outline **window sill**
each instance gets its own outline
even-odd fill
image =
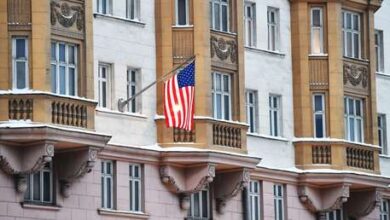
[[[143,119],[146,119],[149,118],[145,115],[138,113],[121,112],[119,111],[113,110],[106,108],[97,107],[96,110],[98,112],[104,113],[107,114],[112,114],[120,116],[131,117]]]
[[[213,32],[227,35],[236,36],[237,36],[237,33],[226,31],[216,30],[211,28],[210,30]]]
[[[328,54],[310,54],[307,56],[312,57],[328,57]]]
[[[277,56],[280,57],[285,57],[286,55],[287,54],[277,51],[272,51],[258,48],[245,46],[245,49],[249,51],[260,53],[271,55]]]
[[[149,215],[142,212],[138,212],[122,211],[117,210],[103,209],[101,208],[97,210],[100,215],[103,215],[115,217],[123,217],[133,219],[149,219]]]
[[[94,18],[105,18],[115,20],[121,21],[143,27],[147,24],[136,20],[131,20],[126,18],[114,16],[115,15],[106,14],[96,13],[96,12],[92,15],[94,15]]]
[[[27,202],[22,202],[21,205],[23,208],[28,209],[46,210],[53,211],[58,211],[62,208],[60,206],[56,206],[51,204],[33,203]]]
[[[276,136],[272,136],[263,134],[255,133],[247,133],[248,136],[250,136],[254,137],[267,139],[272,140],[284,142],[288,142],[288,139],[284,138],[285,137]]]
[[[353,61],[362,62],[369,63],[369,60],[360,58],[355,58],[351,57],[343,56],[344,59],[347,59]]]
[[[376,72],[376,74],[380,76],[388,78],[386,77],[390,77],[390,74],[382,72]]]
[[[192,28],[195,26],[193,25],[173,25],[172,28],[178,28],[176,29],[185,28],[183,29],[188,28]]]
[[[382,154],[380,154],[379,157],[383,158],[390,159],[390,155]]]

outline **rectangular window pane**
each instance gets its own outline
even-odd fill
[[[51,198],[51,191],[50,193],[51,189],[50,178],[50,173],[48,172],[44,172],[43,175],[43,185],[44,183],[43,188],[43,200],[46,202],[50,202]]]
[[[59,44],[59,61],[64,62],[65,62],[65,45],[63,44]]]
[[[56,65],[51,65],[51,91],[54,93],[56,93],[57,89],[56,91],[57,87],[57,78],[56,69]]]
[[[60,94],[66,94],[66,70],[64,66],[60,66],[60,86],[59,84],[60,88],[59,88],[60,90]]]
[[[134,194],[135,198],[134,196],[135,205],[134,207],[135,211],[139,211],[140,210],[139,205],[140,207],[139,200],[139,194],[140,188],[139,183],[137,180],[135,183],[134,191],[135,190]]]
[[[219,4],[215,3],[214,6],[214,28],[217,30],[221,30],[220,23],[221,23],[220,16],[220,8]]]
[[[187,0],[177,0],[177,7],[178,13],[177,11],[178,20],[178,24],[181,25],[187,25],[187,6],[186,4]]]
[[[16,58],[26,58],[26,39],[16,39]]]
[[[193,211],[194,213],[194,217],[198,217],[202,216],[200,214],[200,209],[199,204],[200,202],[199,193],[195,193],[193,197],[194,203]]]
[[[26,66],[26,62],[24,61],[17,61],[16,64],[16,85],[17,89],[23,89],[27,87],[26,82],[26,70],[27,72]]]
[[[227,6],[222,6],[222,31],[226,31],[227,33],[228,29],[228,11]]]
[[[320,27],[321,25],[321,11],[319,9],[316,9],[312,10],[312,25],[315,27]]]
[[[208,197],[208,192],[204,190],[200,192],[202,192],[202,217],[207,218],[208,216],[208,203],[207,205],[208,201],[207,199]]]
[[[318,138],[322,138],[324,137],[323,134],[324,133],[323,128],[323,116],[321,115],[316,115],[315,120],[316,128],[315,126],[316,132],[316,137]]]
[[[33,175],[33,200],[38,201],[42,200],[41,199],[41,182],[40,178],[41,180],[40,172],[39,172]]]
[[[75,76],[76,78],[75,73],[75,69],[73,68],[69,68],[69,76],[68,80],[69,86],[68,84],[69,91],[69,95],[70,95],[74,96],[75,94],[75,79],[76,81]]]

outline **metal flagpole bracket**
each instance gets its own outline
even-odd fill
[[[124,107],[126,106],[127,102],[122,98],[121,97],[118,101],[118,111],[123,112],[124,112]]]

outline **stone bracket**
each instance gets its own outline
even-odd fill
[[[348,184],[342,184],[342,185],[325,188],[316,188],[305,185],[298,186],[298,195],[300,200],[309,211],[313,213],[324,212],[342,208],[343,203],[347,202],[348,198],[350,197],[349,193],[350,189]]]
[[[344,209],[346,210],[350,217],[356,218],[358,219],[362,217],[366,216],[372,212],[376,207],[380,205],[381,197],[381,193],[378,189],[374,189],[370,190],[352,191],[350,197],[349,201],[345,204],[344,205]]]
[[[69,197],[69,190],[73,182],[83,177],[87,173],[91,172],[97,158],[98,149],[93,147],[86,147],[88,148],[76,149],[60,152],[56,154],[55,161],[58,165],[57,167],[60,184],[60,192],[65,198]]]
[[[214,194],[216,199],[217,211],[222,214],[227,201],[235,196],[244,189],[244,187],[248,186],[250,179],[250,174],[249,170],[245,169],[239,169],[241,170],[236,170],[218,173],[215,180],[215,184]]]

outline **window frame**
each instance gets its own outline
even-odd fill
[[[260,181],[256,180],[251,180],[249,184],[248,190],[249,200],[249,207],[250,211],[249,216],[249,220],[257,220],[261,219],[261,211],[262,213],[261,204],[261,185]],[[257,200],[257,216],[255,211],[254,213],[253,211],[256,207],[256,203],[254,202]],[[257,186],[257,191],[255,190],[256,188],[255,186]]]
[[[250,47],[256,47],[257,42],[256,21],[256,3],[247,1],[245,1],[244,4],[244,23],[245,33],[244,31],[245,39],[245,46]],[[248,16],[247,13],[248,8],[249,8],[251,12],[251,16]],[[248,30],[250,29],[250,34],[247,33],[249,32]]]
[[[343,213],[342,209],[335,209],[337,210],[330,211],[326,213],[326,220],[343,220]]]
[[[99,61],[98,68],[98,75],[97,79],[98,85],[98,105],[99,107],[108,109],[111,108],[111,79],[112,65],[107,63],[100,63]],[[102,90],[103,84],[105,81],[106,89],[106,98],[105,96],[106,102],[104,107],[103,103],[103,94]],[[101,76],[102,69],[105,69],[106,73],[106,74],[105,78]]]
[[[384,34],[383,30],[381,30],[375,29],[375,43],[376,61],[376,72],[379,73],[383,73],[385,72],[384,53]]]
[[[246,93],[246,108],[247,118],[247,122],[249,125],[248,133],[258,133],[258,94],[257,90],[247,90]],[[250,101],[249,97],[251,93],[253,97],[253,103],[250,103]],[[250,115],[250,111],[251,107],[253,110],[253,119]],[[250,121],[253,120],[253,122]],[[253,125],[253,126],[250,125],[254,124]]]
[[[232,88],[232,78],[230,74],[226,73],[217,72],[213,72],[212,75],[212,99],[213,115],[214,119],[231,121],[232,119],[232,109],[233,111],[232,104],[232,95],[233,97]],[[221,95],[221,118],[218,118],[217,105],[217,98],[216,100],[217,95]],[[224,107],[225,105],[225,96],[228,96],[228,100],[229,112],[228,118],[225,118],[226,114],[226,111]],[[217,82],[216,81],[217,75],[220,75],[221,84],[221,88],[219,92],[216,89]],[[224,91],[225,87],[224,86],[224,77],[227,76],[228,80],[228,92]]]
[[[275,184],[273,185],[274,197],[274,208],[275,220],[285,220],[286,218],[285,199],[285,186],[282,184]],[[279,207],[279,201],[281,201],[281,206],[283,207]],[[282,216],[279,215],[279,211],[281,210]],[[278,190],[279,189],[281,190]]]
[[[52,204],[54,201],[53,172],[53,164],[51,163],[47,163],[41,170],[35,173],[27,175],[27,188],[28,188],[25,193],[24,198],[25,202],[37,203],[44,204]],[[50,200],[45,202],[44,198],[45,190],[48,190],[45,188],[44,179],[44,175],[45,173],[49,173],[49,194]],[[39,196],[39,200],[35,200],[34,197],[34,188],[35,190],[34,181],[34,176],[39,173],[39,190],[40,194]]]
[[[345,96],[344,99],[344,114],[345,136],[346,140],[359,143],[364,143],[364,134],[365,130],[364,123],[364,99],[349,96]],[[351,129],[350,119],[354,120],[353,121],[354,127],[353,139],[351,139],[351,134],[350,127]],[[356,104],[358,100],[360,103],[360,117],[357,113]],[[358,120],[360,120],[361,132],[360,130],[361,136],[360,138],[358,135],[358,128],[357,124]],[[353,115],[349,115],[350,109],[350,99],[353,103]]]
[[[140,70],[136,68],[128,68],[126,74],[127,78],[126,85],[126,91],[127,99],[131,98],[133,96],[139,92],[141,88],[141,77]],[[141,113],[142,101],[141,102],[142,98],[140,95],[127,104],[127,108],[126,108],[128,113]],[[132,89],[134,87],[134,94]],[[133,76],[132,72],[133,74],[134,72],[134,78]]]
[[[319,55],[324,54],[324,12],[324,8],[320,6],[312,6],[310,10],[310,18],[311,20],[310,25],[311,43],[311,50],[310,48],[311,54]],[[320,40],[319,38],[320,48],[319,47],[320,53],[314,52],[314,32],[315,30],[319,30],[320,34]],[[320,26],[314,26],[314,18],[313,13],[315,10],[319,10],[320,14]]]
[[[129,210],[132,212],[142,212],[143,210],[143,202],[142,204],[143,198],[143,184],[142,165],[138,164],[129,164]],[[138,183],[138,201],[136,201],[135,194],[135,184]],[[135,173],[135,169],[138,168],[138,176],[134,175]],[[136,208],[136,202],[138,202],[138,211]]]
[[[384,217],[385,215],[387,220],[388,220],[390,216],[390,212],[389,209],[390,207],[389,202],[390,204],[389,199],[382,199],[380,203],[380,209],[379,207],[380,216],[380,220],[385,220]],[[385,206],[386,207],[385,209],[387,210],[384,210],[384,208]]]
[[[97,6],[96,4],[97,13],[105,15],[111,15],[113,14],[112,9],[112,0],[101,0],[97,0]],[[103,11],[102,4],[103,6],[103,1],[105,2],[105,7],[106,11],[104,13]]]
[[[12,47],[12,89],[15,90],[28,90],[29,88],[29,40],[28,36],[12,36],[12,41],[11,39]],[[25,72],[24,74],[25,82],[25,87],[23,88],[18,88],[18,83],[17,64],[17,63],[22,62],[24,63]],[[26,57],[21,58],[17,58],[16,55],[17,51],[16,44],[17,40],[24,40],[25,45],[24,56]]]
[[[101,163],[101,194],[102,192],[101,199],[101,207],[105,209],[114,209],[114,161],[108,160],[102,160]],[[109,205],[107,199],[107,194],[108,190],[110,190],[110,199],[111,203]],[[106,183],[107,179],[110,180],[110,188],[111,189],[107,189],[107,186],[103,183]],[[110,164],[110,168],[111,168],[110,173],[107,172],[107,165]]]
[[[189,5],[189,0],[182,0],[185,1],[185,24],[180,24],[179,13],[179,1],[181,0],[175,0],[175,25],[178,26],[189,26],[190,24]]]
[[[381,148],[381,154],[387,155],[388,154],[387,143],[387,119],[386,114],[382,114],[378,113],[378,144]],[[381,136],[380,134],[381,132]]]
[[[201,190],[198,192],[191,194],[190,199],[190,208],[188,209],[187,218],[185,219],[190,220],[208,220],[212,219],[211,216],[211,204],[210,191],[209,187],[205,187],[205,188]],[[199,195],[199,204],[198,204],[200,217],[194,216],[194,210],[193,206],[195,198],[195,194]],[[203,192],[206,192],[207,198],[206,197],[207,211],[207,217],[203,217],[203,205],[202,207],[203,199]]]
[[[357,59],[362,59],[362,50],[363,46],[362,35],[362,17],[360,13],[348,10],[343,9],[342,12],[342,26],[343,48],[343,56],[348,58]],[[351,35],[351,56],[348,55],[348,33],[352,34]],[[356,57],[354,45],[355,41],[354,35],[358,36],[357,44],[358,42],[358,56]],[[354,16],[357,16],[358,26],[358,30],[354,30]],[[347,22],[348,24],[347,18],[349,14],[351,17],[351,27],[349,30],[347,27]]]
[[[210,27],[213,31],[214,30],[222,32],[226,32],[229,33],[230,31],[230,0],[209,0],[210,14]],[[227,24],[226,30],[224,30],[223,23],[222,8],[225,7],[226,7],[226,16]],[[215,20],[215,5],[218,5],[219,10],[218,21]],[[216,26],[216,22],[218,22],[219,28],[219,30]]]
[[[269,97],[269,113],[270,131],[270,135],[276,137],[281,137],[282,135],[282,114],[281,109],[282,111],[281,100],[282,102],[281,97],[282,96],[274,94],[270,94]],[[274,121],[275,123],[275,117],[274,115],[275,111],[277,115],[276,122],[276,129],[275,131],[275,126]],[[276,98],[277,103],[277,107],[273,107],[274,105],[274,98]]]
[[[139,0],[126,0],[126,18],[132,21],[138,21],[138,23],[141,19],[141,1]],[[132,6],[134,7],[133,14],[132,13]]]
[[[327,133],[326,130],[326,105],[325,94],[323,93],[314,93],[312,97],[312,101],[313,119],[313,133],[315,138],[325,138]],[[322,126],[323,132],[322,137],[319,137],[317,133],[317,125],[316,116],[318,116],[318,115],[322,116]],[[316,111],[316,97],[321,97],[321,100],[322,110],[318,111]]]
[[[268,50],[271,51],[276,52],[280,51],[280,12],[279,8],[272,7],[268,6],[267,9],[267,20],[268,46]],[[275,21],[274,22],[270,21],[271,15],[269,14],[274,13],[274,17]],[[274,35],[273,35],[275,39],[272,40],[271,35],[272,26],[274,29]]]

